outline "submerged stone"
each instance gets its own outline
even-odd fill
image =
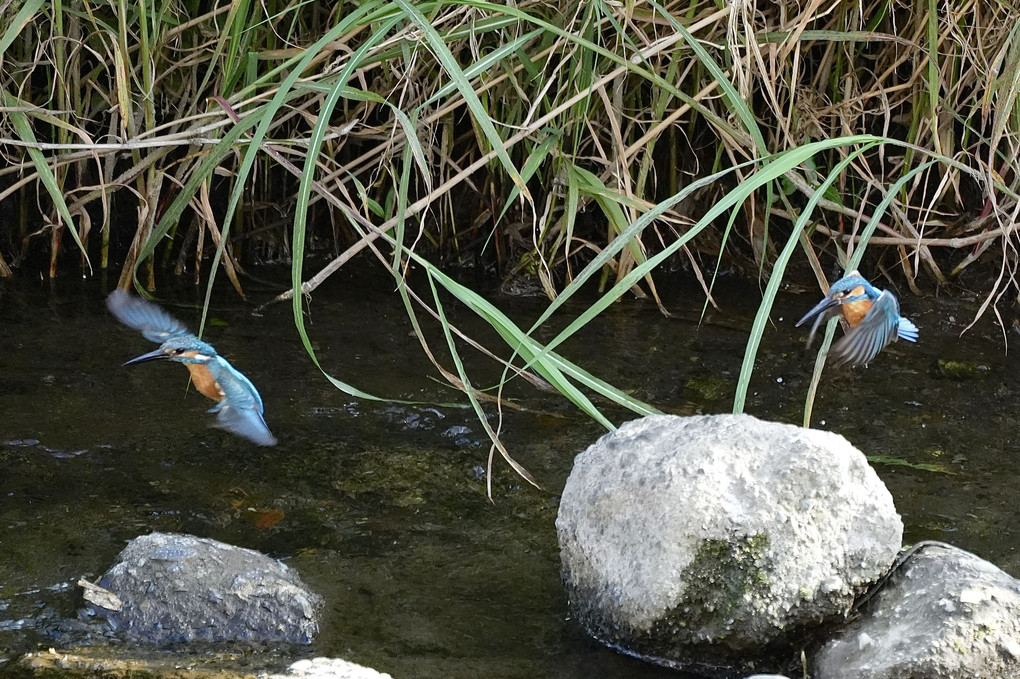
[[[692,400],[702,403],[708,403],[730,397],[733,391],[732,381],[712,376],[691,377],[684,384],[685,395]]]
[[[94,604],[85,613],[104,617],[116,633],[131,640],[158,643],[201,641],[239,641],[308,643],[317,635],[320,598],[306,588],[295,572],[282,563],[258,552],[203,538],[178,534],[153,533],[132,540],[119,556],[118,562],[99,581],[98,586],[112,594],[121,604],[117,611]]]
[[[991,372],[987,365],[969,361],[964,361],[945,359],[940,358],[937,362],[937,374],[942,377],[959,380],[971,379],[988,376]]]
[[[224,652],[222,648],[212,653],[176,653],[165,651],[154,651],[136,647],[99,646],[64,649],[51,648],[45,651],[27,653],[12,663],[9,674],[0,669],[0,677],[58,677],[62,679],[94,679],[98,677],[129,679],[393,679],[390,675],[342,659],[320,657],[295,661],[284,670],[276,672],[272,669],[281,661],[273,654],[253,654],[249,651],[234,653]]]
[[[839,435],[737,415],[689,417],[653,416],[627,423],[578,455],[564,489],[557,521],[563,577],[573,615],[593,637],[621,651],[673,667],[719,674],[786,669],[775,663],[788,652],[784,644],[825,622],[841,621],[857,595],[889,569],[899,549],[903,526],[889,493],[861,453]]]
[[[973,554],[942,543],[925,543],[896,569],[881,589],[863,608],[862,614],[822,648],[815,658],[813,675],[818,679],[955,679],[965,677],[1016,679],[1020,676],[1020,581]]]
[[[290,665],[286,672],[282,674],[260,675],[260,679],[392,679],[391,675],[338,658],[317,657],[312,659],[300,660]]]

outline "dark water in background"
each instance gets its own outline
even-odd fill
[[[228,290],[215,299],[205,338],[259,386],[268,422],[281,444],[262,450],[209,426],[208,401],[187,387],[184,367],[160,363],[121,368],[121,362],[154,347],[107,315],[99,282],[62,280],[55,283],[0,283],[0,665],[21,652],[82,641],[52,631],[81,604],[77,578],[102,575],[128,539],[154,530],[187,532],[259,550],[285,560],[328,602],[321,636],[313,646],[293,649],[293,657],[340,656],[403,677],[676,677],[594,645],[569,618],[560,584],[555,527],[557,497],[575,456],[604,431],[559,398],[520,384],[508,390],[526,410],[506,412],[503,441],[545,488],[530,488],[497,459],[491,505],[484,496],[485,435],[470,410],[431,405],[404,406],[353,399],[332,387],[308,359],[292,326],[290,306],[273,306],[258,318]],[[935,539],[952,542],[1020,576],[1020,477],[1015,460],[1020,398],[1020,358],[1014,348],[1004,355],[1001,332],[987,319],[961,340],[957,333],[972,317],[979,300],[906,298],[901,305],[922,331],[919,346],[898,343],[866,369],[827,378],[815,405],[815,425],[843,434],[867,454],[940,467],[939,472],[886,463],[876,464],[906,522],[906,540]],[[652,304],[635,301],[615,305],[560,351],[605,380],[670,413],[728,412],[759,290],[748,287],[720,291],[721,308],[698,327],[701,295],[692,287],[678,290],[669,304],[679,317],[665,319]],[[371,291],[340,274],[313,295],[309,330],[319,358],[332,375],[374,394],[436,403],[457,399],[423,357],[399,302],[386,283]],[[802,353],[805,333],[791,324],[818,300],[815,292],[781,297],[763,343],[747,413],[799,424],[812,361]],[[524,327],[545,308],[541,300],[493,297],[501,308]],[[456,323],[504,356],[505,348],[451,300],[446,307]],[[494,383],[500,370],[465,349],[471,377],[479,385]],[[197,330],[198,313],[184,306],[167,308]],[[955,370],[939,369],[939,359],[966,362]],[[605,406],[618,423],[634,416]],[[248,293],[258,302],[272,295],[253,288]],[[190,288],[174,298],[194,303]]]

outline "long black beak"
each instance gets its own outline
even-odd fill
[[[831,298],[826,297],[800,319],[795,325],[795,327],[799,327],[807,321],[819,315],[819,320],[824,315],[827,310],[839,305],[839,302]]]
[[[163,360],[171,358],[169,355],[160,349],[155,350],[129,360],[121,365],[126,366],[157,360]]]
[[[817,331],[822,322],[840,313],[833,308],[839,306],[841,303],[827,296],[799,320],[794,327],[799,327],[807,321],[814,317],[814,322],[811,328],[808,338],[806,346],[810,347]]]

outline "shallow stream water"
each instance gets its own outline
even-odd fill
[[[314,293],[307,323],[323,369],[369,393],[426,404],[404,405],[355,399],[333,388],[309,359],[293,327],[289,305],[270,306],[260,317],[228,290],[215,297],[205,338],[259,387],[278,446],[262,450],[210,426],[209,402],[188,387],[184,368],[160,362],[124,368],[121,362],[154,348],[138,334],[119,325],[104,309],[105,288],[98,281],[0,282],[0,668],[24,651],[83,643],[63,623],[81,604],[79,577],[99,578],[128,540],[154,530],[185,532],[259,550],[286,561],[328,602],[319,639],[312,646],[287,649],[290,657],[340,656],[404,678],[673,677],[678,675],[616,654],[589,641],[569,617],[560,582],[555,526],[558,495],[575,456],[605,431],[560,398],[516,382],[507,392],[523,409],[505,411],[502,440],[543,487],[534,489],[496,460],[491,504],[485,496],[486,437],[470,409],[435,404],[460,400],[424,358],[396,295],[385,282],[373,288],[341,273]],[[922,330],[920,344],[896,343],[866,369],[827,375],[815,404],[813,425],[843,434],[873,460],[906,523],[905,540],[938,539],[970,550],[1020,577],[1020,479],[1015,454],[1020,435],[1020,336],[1009,330],[1010,352],[990,316],[959,338],[981,300],[963,293],[937,300],[901,295],[903,312]],[[720,290],[719,305],[699,324],[702,297],[694,285],[682,284],[668,298],[672,319],[642,300],[615,304],[561,352],[598,376],[669,413],[729,412],[746,337],[760,294],[757,287],[737,286]],[[746,411],[765,419],[800,423],[813,357],[802,352],[806,333],[792,324],[819,299],[815,292],[780,297],[761,350]],[[197,330],[196,290],[160,290],[170,312]],[[492,296],[498,306],[525,328],[545,307],[541,300]],[[503,355],[507,352],[468,312],[448,303],[453,322]],[[497,381],[499,369],[465,349],[470,375],[479,386]],[[615,423],[634,416],[599,402]],[[248,293],[260,303],[274,294],[254,287]],[[259,274],[285,282],[287,272],[267,270]],[[580,306],[567,305],[560,328]]]

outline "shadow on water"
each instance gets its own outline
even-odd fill
[[[129,539],[154,530],[186,532],[256,549],[286,560],[328,603],[321,638],[295,656],[337,655],[401,677],[677,677],[589,643],[569,617],[560,584],[555,522],[558,496],[574,456],[604,432],[556,397],[524,387],[510,389],[525,410],[506,413],[503,440],[545,488],[532,489],[497,460],[492,505],[485,498],[484,468],[488,445],[470,410],[437,405],[401,406],[352,399],[333,389],[308,360],[292,327],[289,306],[270,307],[260,319],[228,294],[215,300],[206,337],[260,388],[278,447],[262,450],[209,426],[213,418],[179,366],[160,364],[121,368],[120,363],[151,348],[137,333],[121,327],[106,313],[98,284],[59,281],[53,289],[5,283],[0,296],[0,661],[27,650],[82,642],[60,629],[80,604],[79,577],[97,578]],[[895,344],[868,369],[826,378],[815,406],[816,425],[843,434],[875,461],[907,524],[906,540],[939,539],[959,545],[1019,575],[1020,484],[1014,461],[1020,374],[1014,352],[1003,355],[1000,334],[989,322],[961,339],[956,334],[977,307],[973,300],[939,300],[939,310],[914,311],[931,300],[904,299],[904,311],[922,330],[920,345]],[[728,412],[758,291],[723,290],[720,305],[699,327],[700,302],[671,301],[679,317],[664,319],[653,306],[637,302],[615,305],[562,351],[601,377],[670,413]],[[417,349],[399,302],[384,285],[375,291],[339,283],[315,293],[309,329],[322,364],[335,376],[375,394],[441,404],[455,399]],[[780,298],[774,327],[766,334],[747,411],[763,418],[799,423],[811,362],[792,323],[816,301],[814,293]],[[542,312],[541,301],[500,298],[497,304],[522,325]],[[484,339],[490,338],[466,312],[454,313],[454,322]],[[497,368],[480,363],[470,369],[477,383],[498,378]],[[167,307],[195,329],[199,316],[192,308]],[[608,409],[617,423],[632,416]]]

